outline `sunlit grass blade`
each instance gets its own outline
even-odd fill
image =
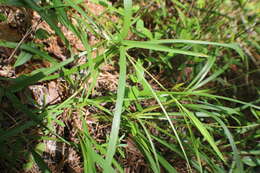
[[[197,93],[197,95],[203,96],[211,98],[225,100],[236,103],[242,104],[244,106],[250,107],[260,110],[260,106],[254,104],[249,102],[246,102],[239,100],[228,97],[217,95],[212,94],[208,93]]]
[[[155,173],[156,172],[160,172],[160,167],[158,158],[156,150],[153,142],[152,141],[151,135],[149,134],[148,129],[147,129],[142,121],[143,120],[138,120],[144,130],[145,133],[148,138],[149,143],[152,149],[152,154],[154,155],[154,159],[152,160],[155,160],[151,163],[153,163],[152,167]]]
[[[85,121],[82,116],[82,121],[83,131],[80,138],[81,138],[81,142],[80,143],[84,160],[84,168],[85,172],[97,172],[96,166],[99,166],[104,169],[102,170],[109,169],[106,171],[113,173],[117,171],[110,165],[107,168],[105,164],[105,160],[101,155],[96,152],[97,151],[99,150],[102,153],[106,152],[105,151],[91,136],[89,133],[89,130],[88,130],[86,121]],[[115,166],[116,167],[118,172],[120,172],[122,173],[122,169],[114,159],[112,162]]]
[[[211,81],[215,79],[220,75],[226,71],[224,70],[227,70],[230,65],[230,63],[227,64],[223,67],[217,71],[213,74],[212,73],[209,77],[202,81],[196,83],[198,84],[194,85],[191,90],[194,90],[199,88],[203,86]]]
[[[202,53],[200,53],[189,51],[184,50],[180,49],[176,49],[165,46],[158,43],[151,43],[147,41],[148,42],[140,41],[135,41],[125,40],[121,42],[126,46],[128,46],[128,49],[134,48],[138,48],[147,49],[158,51],[167,52],[179,54],[194,56],[203,57],[207,57],[209,56]]]
[[[108,171],[107,170],[106,168],[110,166],[114,155],[116,150],[116,146],[119,132],[121,117],[123,103],[124,99],[126,83],[126,51],[125,47],[120,47],[120,57],[119,64],[120,68],[119,79],[118,85],[117,96],[115,111],[112,124],[111,132],[108,145],[106,157],[105,162],[105,167],[104,171]]]
[[[163,44],[172,44],[177,43],[192,44],[209,45],[218,46],[234,49],[241,57],[244,61],[245,60],[245,56],[243,51],[242,50],[239,46],[238,44],[234,43],[223,43],[213,42],[197,40],[189,40],[173,39],[166,39],[164,40],[156,40],[148,41],[148,43]]]
[[[95,150],[94,152],[93,145],[89,139],[88,140],[89,135],[86,122],[85,121],[83,118],[81,118],[83,122],[82,124],[84,133],[83,132],[82,140],[80,142],[81,149],[82,151],[84,167],[84,172],[91,172],[95,173],[96,171],[96,164],[95,166],[96,158],[94,156]]]
[[[171,95],[171,94],[175,96],[181,95],[182,96],[189,96],[193,95],[205,97],[211,99],[217,99],[224,100],[236,103],[243,105],[242,107],[246,106],[247,107],[251,107],[259,110],[260,108],[260,106],[258,106],[252,102],[246,102],[236,99],[235,99],[228,97],[217,95],[211,94],[212,91],[208,90],[195,90],[193,91],[178,92],[166,91],[157,91],[157,94],[165,96],[167,95]],[[257,103],[260,101],[258,100],[259,101],[255,103]],[[239,109],[241,109],[240,106]]]
[[[199,88],[196,86],[200,85],[200,83],[206,76],[213,65],[216,59],[215,57],[209,57],[207,62],[204,66],[199,73],[192,81],[187,87],[186,89],[191,88],[189,87],[193,86],[191,90],[196,89],[194,88]]]

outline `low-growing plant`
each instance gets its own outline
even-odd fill
[[[152,172],[179,172],[180,166],[176,165],[177,161],[184,163],[182,167],[187,172],[250,172],[257,168],[260,164],[257,139],[259,141],[259,97],[252,100],[243,101],[222,91],[224,87],[239,87],[227,80],[231,67],[244,69],[247,79],[250,72],[250,61],[237,41],[242,31],[246,24],[229,27],[227,23],[233,20],[241,21],[235,17],[230,17],[223,7],[224,4],[233,3],[242,10],[248,8],[247,2],[241,1],[236,4],[232,1],[225,1],[215,0],[207,4],[204,0],[188,2],[154,0],[150,2],[126,0],[112,3],[105,0],[92,0],[91,2],[105,9],[100,15],[92,14],[91,10],[85,9],[83,1],[63,0],[37,1],[25,0],[21,1],[7,0],[5,4],[21,6],[35,10],[61,40],[70,55],[63,61],[57,60],[36,43],[19,43],[0,41],[0,46],[10,48],[18,48],[20,52],[14,66],[22,66],[33,58],[50,62],[50,67],[41,68],[15,78],[0,78],[3,83],[0,88],[0,102],[8,101],[13,109],[15,109],[24,119],[7,128],[1,125],[0,141],[3,147],[2,152],[10,151],[14,152],[13,144],[17,144],[20,153],[28,141],[32,141],[26,148],[26,159],[21,160],[21,152],[15,160],[9,152],[2,156],[4,170],[13,165],[23,164],[27,161],[27,169],[36,163],[43,172],[51,172],[43,157],[44,146],[38,144],[45,140],[51,140],[63,143],[73,148],[80,153],[84,172],[124,172],[125,168],[122,161],[126,158],[128,142],[133,141],[134,145],[147,165],[147,169]],[[17,95],[32,85],[51,81],[61,79],[66,85],[68,95],[60,102],[50,105],[43,105],[39,107],[23,104]],[[98,95],[96,89],[103,64],[112,64],[118,68],[118,79],[116,91]],[[66,127],[65,118],[70,119],[75,113],[80,123],[72,127],[77,130],[77,140],[72,141],[57,133],[56,126]],[[108,126],[104,142],[97,141],[88,122],[91,117]],[[74,51],[72,45],[61,29],[61,25],[65,27],[77,37],[85,49]],[[90,44],[89,33],[98,40],[96,44]],[[92,107],[98,110],[91,114],[86,114],[87,107]],[[42,34],[49,36],[44,30],[38,30],[39,39],[43,39]],[[259,44],[250,39],[247,41],[259,48]],[[10,110],[1,109],[1,118]],[[85,63],[75,64],[81,58],[85,58]],[[34,132],[32,137],[30,129],[38,128],[38,133]],[[259,85],[255,90],[255,94],[259,94]],[[57,117],[64,115],[64,120]]]

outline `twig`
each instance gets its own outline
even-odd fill
[[[12,53],[9,57],[7,61],[7,62],[11,62],[12,59],[15,54],[19,48],[28,36],[32,33],[33,29],[33,24],[27,31],[26,33],[19,42],[18,44]],[[37,27],[41,22],[40,23],[41,19],[39,19],[36,23],[35,27]]]

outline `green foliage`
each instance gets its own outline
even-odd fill
[[[0,22],[5,22],[7,18],[4,14],[0,14]]]
[[[26,123],[16,124],[10,130],[0,126],[1,133],[0,138],[1,145],[11,146],[10,141],[20,135],[26,138],[24,131],[37,127],[45,135],[53,135],[59,140],[79,151],[83,161],[84,172],[125,172],[120,158],[126,156],[126,151],[122,146],[126,146],[125,141],[131,139],[144,158],[151,172],[177,172],[179,167],[174,160],[185,162],[188,171],[207,172],[248,172],[260,166],[259,155],[259,145],[257,141],[259,137],[259,123],[260,115],[259,98],[248,98],[244,101],[239,100],[246,98],[239,97],[240,86],[232,82],[233,78],[241,78],[244,74],[229,69],[233,64],[243,70],[247,76],[253,72],[248,72],[251,61],[240,46],[242,43],[255,49],[260,47],[256,39],[248,33],[243,32],[247,27],[259,25],[250,18],[257,19],[257,14],[256,2],[252,4],[246,1],[235,2],[230,0],[226,1],[215,0],[210,2],[205,0],[194,1],[194,5],[187,2],[181,3],[175,0],[168,1],[154,0],[150,2],[126,0],[112,4],[105,0],[92,2],[101,5],[106,9],[101,15],[93,14],[90,10],[82,8],[82,1],[66,0],[36,1],[25,0],[21,1],[4,1],[9,4],[31,8],[39,13],[63,42],[72,57],[68,57],[63,61],[57,60],[33,43],[24,43],[20,45],[10,42],[0,41],[0,46],[11,48],[19,47],[20,52],[13,67],[21,67],[33,58],[50,62],[50,67],[37,69],[30,73],[13,79],[5,78],[0,79],[11,83],[6,86],[0,86],[0,103],[5,99],[11,102],[13,108],[27,117]],[[69,95],[60,102],[37,110],[21,103],[16,94],[30,86],[55,79],[62,79],[67,86]],[[102,65],[108,63],[119,66],[119,79],[116,93],[110,93],[99,96],[94,94]],[[83,125],[77,135],[79,143],[68,142],[65,138],[56,134],[53,124],[64,127],[65,123],[56,117],[63,114],[65,109],[69,112],[77,112]],[[110,133],[106,134],[106,142],[98,143],[91,133],[86,120],[87,116],[80,112],[90,106],[97,108],[98,113],[89,115],[102,123],[108,124],[111,129]],[[35,162],[43,172],[51,172],[36,147],[31,146],[27,153],[29,160],[25,167],[30,168]],[[61,31],[60,25],[64,26],[80,40],[84,49],[76,53],[72,51],[72,46]],[[38,29],[35,36],[39,39],[45,39],[49,37],[49,33],[42,29]],[[2,156],[7,166],[20,163],[14,162],[6,155]],[[244,17],[243,21],[233,15],[232,9],[240,8],[238,14]],[[90,44],[88,32],[92,34],[99,42],[95,44]],[[253,89],[253,96],[260,93],[259,85]],[[85,59],[84,64],[75,64],[80,57]],[[112,103],[116,108],[107,107],[103,104]],[[256,14],[247,14],[247,10],[253,10]],[[116,21],[108,21],[112,16],[116,16]],[[69,10],[73,10],[75,14],[68,16]],[[40,139],[34,138],[36,143],[42,143]],[[1,110],[1,117],[7,113]],[[72,24],[71,17],[76,22]],[[19,147],[21,150],[24,140]]]
[[[14,6],[28,7],[25,2],[24,0],[0,0],[0,4]],[[41,1],[42,0],[31,0],[36,3],[37,3]]]
[[[24,64],[32,58],[32,55],[29,53],[22,51],[19,56],[18,56],[16,61],[14,65],[14,67],[16,67],[20,66]]]

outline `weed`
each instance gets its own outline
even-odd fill
[[[20,6],[34,10],[51,29],[41,28],[35,31],[36,37],[29,43],[20,43],[0,41],[0,46],[19,49],[19,56],[15,56],[14,68],[22,66],[34,59],[38,59],[48,62],[50,66],[37,69],[29,73],[11,78],[1,77],[0,96],[1,111],[0,109],[1,127],[0,142],[3,146],[0,166],[4,169],[21,170],[22,164],[27,170],[49,172],[64,172],[72,170],[79,172],[194,172],[249,172],[260,167],[258,145],[259,135],[259,80],[252,78],[251,74],[258,73],[257,60],[254,55],[259,47],[258,40],[253,36],[258,33],[256,21],[259,1],[208,1],[204,0],[181,2],[174,0],[133,1],[114,2],[93,0],[89,2],[68,0],[33,1],[29,0],[18,1],[6,0],[4,4]],[[37,104],[29,93],[25,96],[20,94],[33,85],[44,85],[50,81],[58,83],[64,88],[66,94],[54,103],[47,103],[43,95],[42,104]],[[52,36],[57,38],[58,46],[68,53],[59,57],[66,57],[62,60],[46,51],[43,41],[36,44],[36,39],[47,41]],[[55,141],[55,147],[62,143],[62,150],[54,149],[57,155],[62,155],[58,162],[53,164],[44,157],[44,152],[51,147],[49,141]],[[113,76],[117,83],[116,89],[111,90],[99,85],[103,71],[108,76]],[[244,87],[255,86],[248,93],[258,96],[245,99],[236,93],[244,88],[234,82],[237,77],[245,83]],[[73,165],[69,159],[70,151],[78,162]],[[54,95],[49,84],[44,95]],[[113,70],[105,70],[106,63],[114,66]],[[74,45],[80,41],[80,48]],[[247,13],[250,8],[255,13]],[[104,89],[108,92],[99,92]],[[88,9],[91,5],[94,9]],[[251,71],[251,67],[257,69]]]

